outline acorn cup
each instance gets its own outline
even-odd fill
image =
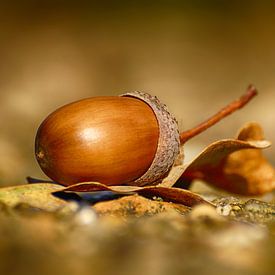
[[[166,106],[160,102],[157,98],[145,93],[137,92],[126,93],[120,96],[97,97],[85,99],[63,106],[52,113],[43,121],[38,130],[35,142],[35,152],[38,163],[46,175],[54,181],[63,185],[71,185],[83,182],[98,182],[108,185],[128,185],[145,186],[156,185],[162,181],[171,170],[177,159],[184,160],[179,155],[184,143],[191,138],[205,130],[226,116],[245,105],[257,93],[254,87],[250,86],[244,95],[224,108],[212,117],[192,129],[179,133],[178,126],[176,120],[169,112]]]

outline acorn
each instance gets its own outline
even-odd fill
[[[80,100],[64,106],[51,113],[42,123],[38,130],[35,141],[35,152],[37,160],[41,168],[47,176],[56,182],[65,185],[88,181],[95,181],[110,185],[120,185],[124,184],[140,186],[157,183],[167,175],[179,153],[180,144],[178,126],[176,120],[169,112],[166,106],[160,102],[157,98],[143,92],[131,92],[119,96],[97,97]]]
[[[205,130],[234,111],[243,107],[257,92],[253,86],[249,86],[247,92],[239,99],[230,104],[204,122],[189,130],[179,133],[177,121],[168,111],[167,106],[161,103],[157,98],[146,93],[138,92],[131,92],[118,96],[95,97],[73,102],[58,109],[52,113],[43,121],[38,130],[35,141],[35,152],[36,158],[41,168],[47,176],[56,182],[65,185],[91,181],[98,182],[108,185],[132,185],[141,186],[158,184],[168,175],[178,156],[182,145],[191,138]]]

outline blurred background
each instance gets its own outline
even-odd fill
[[[213,141],[223,138],[234,137],[237,131],[245,122],[256,121],[262,124],[267,138],[275,143],[274,121],[275,117],[275,30],[275,1],[194,0],[190,1],[94,1],[50,0],[44,1],[18,0],[8,4],[0,2],[0,185],[22,184],[26,175],[45,178],[34,158],[34,139],[38,126],[47,115],[61,105],[86,97],[104,95],[117,95],[127,91],[138,90],[145,91],[157,96],[168,105],[170,110],[178,119],[181,129],[188,129],[200,122],[243,93],[248,84],[252,83],[259,89],[259,96],[246,107],[186,144],[186,160],[189,160],[202,149]],[[275,164],[274,146],[265,152],[270,161]]]

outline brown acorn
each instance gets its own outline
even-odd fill
[[[179,134],[176,119],[167,111],[167,107],[161,103],[157,98],[141,92],[134,92],[118,96],[89,98],[65,105],[49,115],[42,123],[37,132],[35,144],[35,153],[39,164],[44,173],[56,182],[66,185],[87,181],[96,181],[110,185],[124,184],[143,185],[150,183],[157,182],[167,174],[179,152]]]
[[[69,185],[82,182],[93,181],[103,183],[107,185],[156,185],[168,174],[179,154],[180,146],[194,136],[205,130],[234,111],[241,108],[257,94],[254,87],[250,86],[245,94],[239,99],[230,104],[204,122],[193,128],[179,134],[177,123],[175,119],[168,111],[166,105],[162,104],[157,98],[145,93],[139,92],[126,93],[121,96],[97,97],[85,99],[63,106],[52,113],[43,121],[38,130],[35,142],[35,152],[38,163],[47,176],[56,182],[65,185]]]

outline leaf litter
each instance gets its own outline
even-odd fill
[[[249,196],[254,195],[261,195],[265,193],[270,192],[275,189],[275,171],[271,164],[264,157],[261,150],[270,146],[270,142],[264,140],[262,128],[256,123],[247,123],[240,131],[236,139],[221,140],[211,144],[190,163],[186,168],[176,185],[179,187],[186,181],[190,182],[196,179],[200,179],[211,185],[232,193]]]

